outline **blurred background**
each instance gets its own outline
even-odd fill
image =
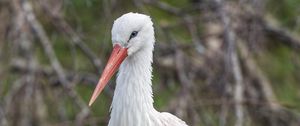
[[[154,57],[153,85],[155,106],[159,111],[168,111],[183,119],[191,126],[300,126],[300,38],[300,0],[157,0],[0,0],[0,126],[102,126],[107,125],[109,118],[109,110],[115,85],[114,78],[92,107],[86,106],[112,48],[110,31],[114,20],[123,14],[129,12],[137,12],[146,14],[151,16],[154,23],[156,38]]]

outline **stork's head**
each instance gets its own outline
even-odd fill
[[[146,15],[142,14],[134,13],[127,13],[116,19],[114,23],[111,31],[112,35],[113,50],[106,66],[103,72],[95,90],[89,103],[90,106],[93,103],[104,88],[110,79],[119,67],[126,57],[131,56],[140,51],[144,49],[153,49],[154,41],[154,33],[153,24],[150,17]]]
[[[121,47],[128,48],[128,52],[127,53],[129,56],[133,54],[142,48],[144,48],[148,46],[150,47],[152,46],[154,41],[148,41],[150,40],[154,40],[154,35],[153,24],[149,16],[143,14],[133,13],[128,13],[123,15],[114,21],[114,22],[111,33],[112,33],[112,39],[113,45],[119,44]]]

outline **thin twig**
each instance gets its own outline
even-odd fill
[[[278,40],[279,40],[284,44],[298,51],[300,51],[300,38],[298,36],[294,35],[290,32],[287,30],[283,28],[281,28],[277,26],[271,25],[272,24],[266,21],[263,21],[262,24],[263,27],[266,32],[267,33],[271,36]]]
[[[236,121],[235,126],[242,126],[244,121],[244,112],[242,103],[244,98],[243,94],[244,90],[243,80],[242,75],[241,69],[237,53],[236,46],[236,41],[235,34],[231,27],[231,20],[229,16],[228,17],[228,13],[224,8],[224,7],[226,3],[224,1],[220,0],[215,0],[216,3],[218,8],[218,13],[221,18],[222,22],[224,26],[224,40],[228,47],[227,49],[228,53],[228,57],[230,60],[230,66],[232,67],[233,75],[235,82],[234,96],[236,113]]]
[[[203,54],[205,51],[205,49],[201,42],[199,37],[198,35],[197,26],[194,22],[194,19],[189,15],[185,15],[184,18],[185,23],[191,35],[192,41],[195,47],[195,48],[199,54]]]
[[[49,60],[52,67],[58,76],[60,82],[64,88],[68,93],[68,94],[81,109],[81,110],[86,111],[84,110],[89,110],[86,104],[79,96],[75,90],[73,90],[71,86],[69,81],[67,80],[66,75],[59,61],[56,56],[50,41],[45,32],[41,24],[36,18],[32,10],[32,6],[28,1],[24,1],[22,5],[23,8],[26,14],[26,18],[31,27],[36,34],[40,41],[44,49],[45,53]],[[84,117],[87,117],[89,113],[83,112],[79,114],[84,114]]]
[[[257,79],[260,85],[261,85],[262,91],[266,100],[268,105],[269,105],[272,110],[277,110],[282,107],[278,104],[278,103],[273,91],[271,84],[267,78],[263,73],[256,65],[255,61],[252,56],[249,52],[249,49],[241,42],[239,42],[238,45],[238,47],[241,53],[241,57],[245,64],[247,70],[251,75],[252,76]]]
[[[77,33],[75,31],[63,18],[63,16],[58,13],[52,13],[51,9],[45,4],[41,4],[43,3],[39,4],[44,8],[42,8],[50,18],[55,27],[61,31],[64,35],[68,36],[74,44],[80,48],[83,53],[87,56],[97,70],[98,71],[100,71],[102,66],[102,62],[97,56],[83,41],[80,37],[81,36]]]

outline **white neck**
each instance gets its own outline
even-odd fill
[[[153,46],[148,48],[144,48],[132,55],[127,57],[122,64],[119,71],[117,81],[116,87],[111,108],[112,108],[111,114],[111,118],[108,126],[129,126],[152,125],[153,121],[155,121],[155,116],[158,112],[153,108],[153,103],[151,82],[152,72],[152,55]],[[148,120],[150,122],[144,122]]]

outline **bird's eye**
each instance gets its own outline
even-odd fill
[[[138,32],[137,31],[133,31],[130,36],[129,40],[137,36]]]

